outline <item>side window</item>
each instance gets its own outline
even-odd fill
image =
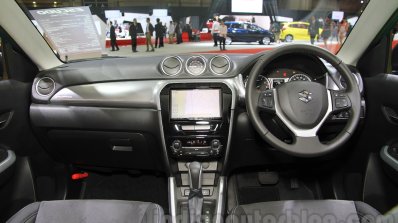
[[[38,71],[37,67],[24,52],[17,44],[5,31],[1,26],[0,28],[0,80],[7,80],[11,79],[16,81],[29,82],[33,81],[34,78]]]
[[[256,25],[252,24],[248,24],[248,26],[247,26],[249,30],[254,30],[252,31],[258,30],[258,27]]]
[[[237,23],[233,23],[235,24],[232,24],[232,28],[234,28],[238,29],[242,28],[241,24]]]
[[[298,25],[296,24],[290,24],[289,27],[292,28],[298,28]]]
[[[252,29],[258,31],[262,29],[260,27],[256,25],[252,25]]]

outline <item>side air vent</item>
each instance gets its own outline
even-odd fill
[[[227,73],[230,69],[231,68],[231,64],[230,60],[227,56],[219,55],[221,56],[216,56],[211,59],[210,62],[210,70],[216,75],[223,75]]]
[[[55,89],[55,81],[52,79],[48,77],[44,77],[40,79],[39,80],[36,84],[36,91],[39,95],[43,96],[47,96],[51,94]]]
[[[178,74],[179,74],[183,67],[182,61],[179,57],[173,56],[169,57],[166,57],[162,62],[160,66],[163,73],[169,76],[174,76]]]

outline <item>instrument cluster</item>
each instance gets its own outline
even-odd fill
[[[262,91],[270,89],[275,88],[279,85],[289,82],[294,81],[313,81],[313,80],[310,75],[298,70],[292,69],[280,68],[282,69],[275,69],[270,72],[265,72],[262,74],[258,75],[256,82],[256,87],[258,91]],[[245,80],[245,86],[248,79],[248,75]]]

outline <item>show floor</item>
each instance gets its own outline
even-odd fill
[[[209,41],[202,42],[185,42],[181,44],[169,44],[165,43],[163,48],[155,48],[155,52],[146,52],[146,45],[139,45],[136,49],[140,52],[134,53],[132,51],[131,45],[125,46],[120,46],[120,51],[111,51],[109,47],[107,50],[108,56],[129,57],[136,57],[155,56],[153,55],[161,56],[176,55],[180,54],[193,53],[215,53],[228,54],[232,53],[247,54],[254,54],[259,52],[264,51],[270,50],[279,46],[292,43],[273,43],[269,45],[261,45],[257,43],[233,43],[230,45],[226,45],[226,51],[220,51],[218,47],[213,47],[213,42]],[[334,42],[329,44],[333,51],[336,50],[336,44],[338,43]],[[293,43],[309,44],[309,41],[296,41]],[[323,47],[323,43],[317,41],[316,45],[322,47]]]

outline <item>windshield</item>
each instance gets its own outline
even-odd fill
[[[178,0],[141,1],[135,0],[89,0],[75,1],[65,0],[59,1],[37,0],[33,1],[17,0],[26,13],[53,51],[62,61],[67,62],[75,60],[109,57],[140,57],[154,55],[169,55],[185,53],[215,53],[219,52],[223,54],[233,53],[250,54],[270,50],[285,44],[310,44],[327,49],[333,53],[337,53],[350,33],[359,17],[367,5],[368,0],[274,0],[267,1],[259,0]]]

